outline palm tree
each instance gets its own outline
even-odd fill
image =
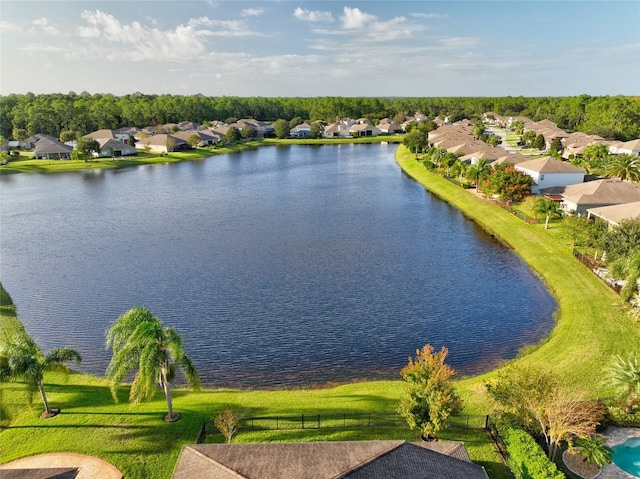
[[[544,229],[548,229],[549,221],[551,216],[559,214],[559,208],[558,203],[551,200],[543,197],[538,197],[533,206],[534,211],[539,214],[543,214],[547,216],[546,217]]]
[[[613,155],[609,157],[605,164],[605,175],[608,177],[617,177],[623,180],[636,181],[640,181],[640,157],[630,154],[621,154],[617,155]]]
[[[32,393],[38,389],[46,410],[41,414],[42,419],[52,417],[59,413],[59,409],[52,409],[49,404],[44,387],[44,373],[48,371],[56,371],[68,374],[69,370],[65,363],[71,361],[81,362],[81,355],[76,351],[67,347],[54,349],[45,356],[35,342],[25,332],[15,334],[4,346],[2,353],[5,359],[6,367],[6,372],[11,378],[24,380]]]
[[[638,281],[640,278],[640,249],[636,249],[624,256],[621,256],[612,261],[609,266],[610,267],[609,276],[616,278],[625,278],[625,283],[620,292],[621,297],[627,302],[638,290]]]
[[[475,182],[476,188],[478,188],[480,180],[490,171],[491,167],[484,158],[480,158],[474,165],[467,169],[467,177]]]
[[[640,395],[640,357],[636,354],[631,354],[625,358],[619,355],[616,356],[614,362],[605,371],[607,375],[607,383],[614,388],[616,392],[622,396],[626,397],[626,413],[632,413],[635,401]]]
[[[168,412],[164,419],[171,422],[179,420],[180,415],[173,411],[170,383],[175,379],[176,368],[180,368],[192,389],[200,389],[200,381],[196,370],[191,360],[185,353],[181,337],[173,327],[166,327],[147,308],[135,307],[115,320],[107,333],[107,348],[112,347],[113,355],[107,370],[107,378],[111,380],[115,398],[115,388],[132,371],[136,371],[130,390],[129,400],[135,403],[152,399],[157,389],[157,383],[161,386],[166,397]]]
[[[577,438],[575,441],[575,446],[579,448],[579,452],[585,459],[588,463],[597,465],[601,467],[612,462],[612,451],[606,444],[603,438],[598,436],[589,436],[585,438]]]

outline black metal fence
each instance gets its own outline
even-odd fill
[[[619,294],[622,286],[611,280],[607,278],[600,265],[598,261],[592,257],[588,255],[581,253],[575,249],[573,251],[573,255],[586,266],[608,286],[612,289]]]
[[[284,415],[245,417],[240,420],[240,430],[245,431],[323,429],[391,428],[396,427],[407,427],[406,419],[394,412],[387,413],[379,412],[370,413],[314,414]],[[461,415],[449,418],[446,425],[446,429],[487,429],[487,415]],[[213,434],[217,432],[212,420],[203,422],[197,442],[203,443],[207,434]]]

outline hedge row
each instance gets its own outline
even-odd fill
[[[516,479],[565,479],[565,475],[560,471],[558,471],[556,465],[548,459],[543,450],[533,437],[523,430],[499,420],[494,423],[506,451],[508,465]]]

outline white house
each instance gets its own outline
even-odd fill
[[[515,165],[516,169],[530,176],[534,179],[534,183],[532,187],[532,193],[538,194],[541,189],[554,187],[565,186],[583,183],[586,171],[582,168],[577,167],[566,162],[558,160],[549,156],[544,157],[522,162]]]
[[[640,201],[640,185],[628,182],[618,179],[611,178],[592,181],[580,184],[569,185],[557,191],[561,198],[561,205],[564,211],[580,215],[586,215],[589,209],[605,206],[620,204],[631,203]]]

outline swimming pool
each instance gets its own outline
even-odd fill
[[[640,438],[631,438],[619,445],[612,447],[613,457],[613,462],[624,471],[636,477],[640,477]]]

